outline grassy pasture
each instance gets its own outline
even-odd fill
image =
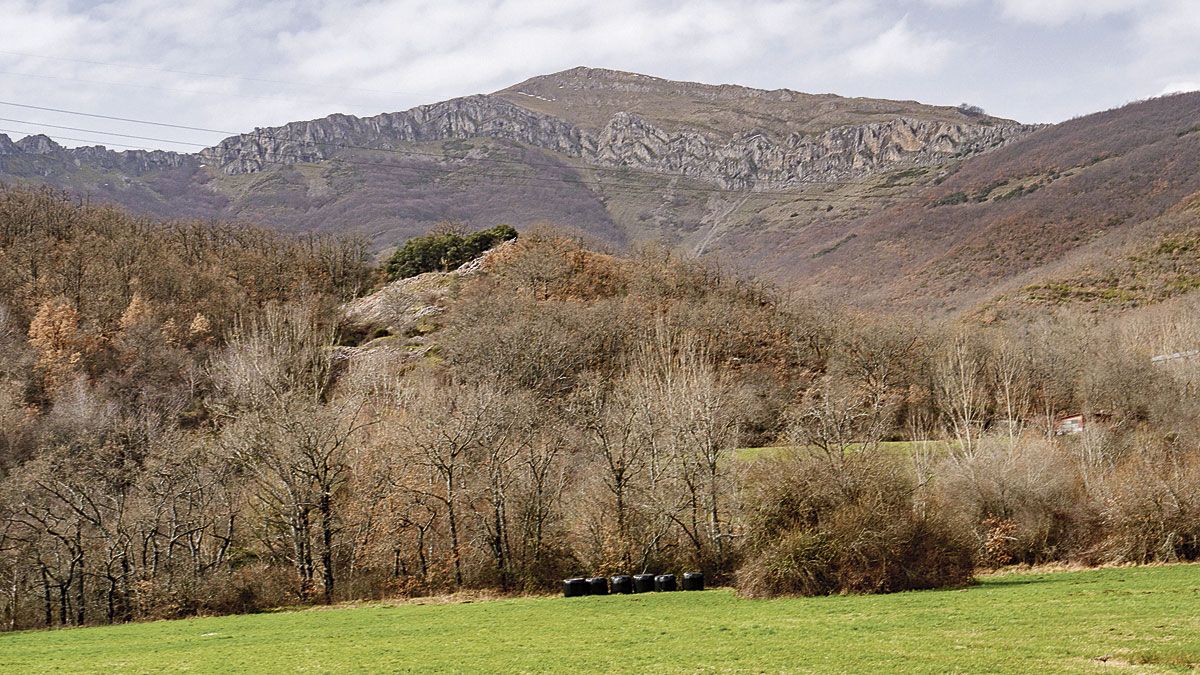
[[[413,671],[534,672],[538,671],[717,672],[1021,672],[1188,671],[1200,667],[1200,564],[1067,572],[1009,574],[982,578],[980,585],[960,590],[762,601],[738,599],[729,591],[578,598],[528,598],[456,604],[384,604],[0,635],[0,670],[7,672]]]
[[[879,451],[890,453],[900,457],[910,457],[914,451],[920,448],[927,449],[935,454],[946,453],[950,447],[950,443],[946,441],[888,441],[879,443]],[[762,458],[782,457],[791,452],[795,452],[800,446],[781,445],[772,446],[740,448],[734,451],[734,457],[739,460],[748,460]],[[859,449],[860,445],[855,445],[852,449]]]

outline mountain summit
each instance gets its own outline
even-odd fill
[[[799,183],[859,177],[900,164],[925,164],[997,147],[1031,131],[1031,127],[959,109],[872,99],[857,99],[670,81],[619,71],[579,68],[526,81],[490,95],[469,96],[400,112],[363,118],[341,115],[265,129],[231,138],[200,154],[227,174],[257,172],[272,164],[305,163],[344,156],[346,150],[394,149],[401,144],[485,138],[516,142],[591,165],[634,168],[695,178],[726,189],[785,187]]]
[[[499,91],[364,118],[338,114],[233,136],[196,154],[61,147],[48,137],[0,138],[0,181],[53,186],[158,216],[244,219],[296,231],[360,232],[383,251],[446,220],[476,229],[506,222],[520,228],[542,223],[566,227],[618,247],[652,239],[698,254],[714,253],[756,275],[869,304],[916,304],[963,312],[1004,293],[1003,308],[1054,298],[1156,298],[1191,285],[1167,259],[1150,266],[1140,247],[1155,251],[1155,238],[1195,229],[1200,153],[1200,93],[1157,99],[1043,128],[985,115],[973,108],[681,82],[610,70],[577,68],[530,79]],[[1109,287],[1135,271],[1155,278],[1155,289]]]
[[[446,219],[469,225],[559,223],[619,245],[649,237],[707,251],[731,206],[754,191],[808,191],[830,181],[859,181],[892,169],[935,165],[1000,147],[1033,132],[1033,127],[966,110],[907,102],[682,82],[611,70],[576,68],[531,79],[492,94],[469,96],[367,118],[340,114],[237,135],[193,155],[164,152],[115,152],[99,147],[64,149],[47,140],[13,142],[0,135],[0,180],[46,184],[116,202],[132,209],[161,216],[241,217],[291,229],[358,230],[385,249]]]
[[[492,94],[519,106],[564,120],[595,133],[601,130],[620,113],[633,113],[668,131],[693,130],[722,141],[759,132],[784,137],[794,134],[813,136],[841,126],[889,122],[901,117],[966,125],[1011,125],[1015,123],[964,109],[926,105],[911,101],[843,97],[832,94],[810,94],[785,89],[765,90],[735,85],[713,85],[668,80],[634,73],[586,67],[579,67],[552,74],[535,77]]]

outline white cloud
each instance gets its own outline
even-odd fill
[[[1050,25],[1060,25],[1068,22],[1085,19],[1097,19],[1112,15],[1129,13],[1147,5],[1147,0],[998,0],[1004,14],[1008,18],[1026,22]]]
[[[884,75],[896,73],[911,73],[924,74],[935,72],[943,66],[956,47],[953,41],[930,34],[918,33],[910,28],[906,16],[864,45],[851,50],[846,57],[854,72],[870,75]]]
[[[70,15],[66,4],[60,1],[40,2],[26,2],[22,0],[0,0],[0,48],[16,51],[23,50],[44,50],[76,40],[85,34],[88,23],[84,17]]]
[[[1141,96],[1167,92],[1198,89],[1196,83],[1200,73],[1200,41],[1196,40],[1200,32],[1200,4],[1190,0],[1163,0],[1151,11],[1144,12],[1136,17],[1130,39],[1136,47],[1136,57],[1127,67],[1130,79],[1142,86]]]
[[[480,91],[502,87],[518,79],[576,65],[595,65],[648,70],[653,74],[736,72],[756,63],[789,63],[861,38],[873,28],[871,15],[878,7],[871,1],[778,0],[663,2],[568,0],[529,3],[508,0],[492,5],[455,0],[430,3],[382,2],[319,9],[313,25],[279,35],[280,50],[308,77],[375,81],[385,76],[399,87],[441,96],[456,90]]]
[[[1158,94],[1164,95],[1197,91],[1200,91],[1200,80],[1195,81],[1177,82],[1168,83]]]
[[[976,0],[919,0],[919,2],[937,8],[959,8],[974,4],[978,1]]]
[[[1058,26],[1072,21],[1101,19],[1115,15],[1131,13],[1155,4],[1159,0],[910,0],[929,6],[942,9],[957,9],[974,6],[994,6],[1003,18],[1014,22]]]

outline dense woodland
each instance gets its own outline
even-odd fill
[[[435,311],[412,312],[423,300],[402,281],[383,291],[399,297],[373,325],[355,325],[341,307],[385,283],[360,240],[285,236],[239,225],[152,222],[50,193],[7,190],[0,195],[0,616],[8,629],[73,625],[474,589],[536,593],[576,574],[699,570],[749,596],[891,591],[968,583],[976,569],[1016,564],[1167,561],[1200,557],[1200,454],[1195,363],[1190,357],[1153,361],[1155,355],[1192,349],[1197,313],[1187,298],[1125,315],[1062,315],[1005,325],[874,314],[787,294],[652,246],[618,257],[549,231],[528,233],[488,254],[482,273],[442,275],[447,294]],[[1060,418],[1079,412],[1089,420],[1082,434],[1056,435]]]

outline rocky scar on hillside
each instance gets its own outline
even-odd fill
[[[447,272],[433,271],[393,281],[372,293],[352,300],[342,306],[343,342],[350,342],[338,348],[340,358],[381,359],[401,357],[417,359],[426,355],[432,347],[428,334],[440,328],[441,317],[463,282],[487,270],[496,258],[511,250],[512,243],[503,243]]]

